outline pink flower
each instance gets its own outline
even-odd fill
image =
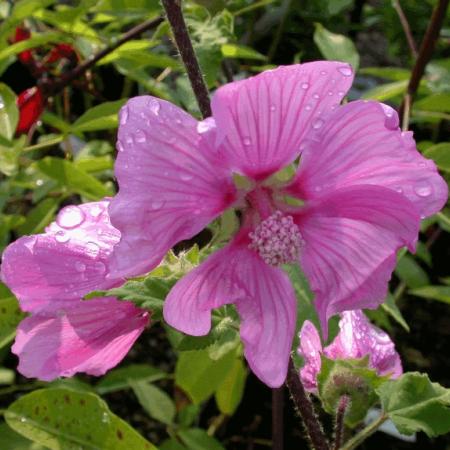
[[[300,377],[305,388],[312,392],[317,392],[317,377],[321,368],[321,353],[330,359],[359,359],[369,355],[369,366],[374,369],[381,376],[389,376],[397,379],[403,372],[400,358],[390,338],[385,332],[371,324],[361,310],[342,312],[339,324],[340,332],[329,346],[323,348],[318,331],[310,321],[305,321],[299,335],[300,341],[298,352],[306,361],[300,372]]]
[[[210,331],[211,309],[234,302],[241,317],[241,335],[247,360],[258,377],[270,386],[280,386],[285,378],[296,318],[295,296],[288,278],[278,265],[294,262],[302,267],[316,296],[316,304],[325,334],[329,316],[348,309],[376,307],[384,298],[399,247],[407,246],[413,251],[417,238],[420,219],[439,210],[446,201],[447,188],[432,162],[425,159],[416,150],[412,134],[399,131],[396,111],[381,103],[360,101],[338,106],[352,84],[353,73],[350,65],[340,62],[316,62],[274,69],[249,79],[228,84],[217,90],[212,101],[213,117],[200,122],[170,103],[147,96],[133,98],[121,109],[116,172],[120,190],[110,205],[111,221],[121,231],[121,241],[113,251],[111,269],[114,276],[135,276],[152,270],[173,245],[196,234],[229,207],[239,208],[242,219],[240,230],[229,245],[212,255],[202,264],[177,283],[165,302],[164,317],[170,325],[190,335],[204,335]],[[300,155],[300,163],[294,181],[284,185],[269,177],[296,160]],[[244,175],[252,182],[249,189],[237,189],[233,182],[232,173]],[[298,207],[284,201],[287,195],[294,196]]]
[[[12,351],[19,356],[19,370],[23,375],[48,381],[61,376],[70,377],[79,371],[99,376],[120,362],[148,323],[148,314],[130,303],[119,301],[112,297],[82,301],[82,296],[94,290],[105,289],[122,284],[120,279],[105,279],[108,272],[108,259],[114,245],[119,241],[120,233],[110,224],[107,208],[109,201],[89,203],[78,206],[69,206],[61,210],[55,222],[48,227],[45,234],[22,237],[7,247],[3,255],[1,277],[18,298],[22,309],[32,314],[19,324]]]

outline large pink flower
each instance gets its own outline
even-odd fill
[[[321,368],[321,353],[330,359],[358,359],[369,356],[369,366],[374,369],[381,376],[389,376],[397,379],[403,372],[400,358],[391,339],[385,332],[371,324],[361,310],[347,311],[342,314],[339,324],[340,331],[331,344],[323,348],[318,331],[310,321],[305,321],[300,332],[300,346],[297,352],[306,360],[300,372],[300,376],[303,384],[307,390],[313,392],[317,392],[317,377]]]
[[[107,208],[109,200],[75,206],[69,206],[61,210],[55,222],[48,227],[45,234],[22,237],[7,247],[3,255],[1,270],[2,279],[18,298],[22,309],[32,314],[19,324],[12,351],[19,356],[19,370],[23,375],[48,381],[60,376],[71,376],[78,372],[100,375],[121,361],[142,331],[148,322],[148,314],[129,303],[110,298],[95,299],[82,302],[82,297],[93,290],[110,288],[124,281],[119,279],[105,279],[108,272],[108,260],[113,247],[119,240],[120,234],[110,223]]]
[[[191,335],[203,335],[209,332],[211,309],[227,303],[235,303],[242,319],[241,334],[245,347],[245,354],[253,371],[269,386],[279,386],[284,380],[295,327],[296,307],[294,292],[280,264],[297,262],[304,270],[316,295],[316,304],[324,331],[330,316],[348,309],[376,307],[384,298],[399,247],[407,246],[413,251],[421,218],[440,210],[447,196],[447,188],[432,162],[423,158],[417,151],[411,133],[400,132],[396,112],[381,103],[360,101],[339,105],[352,83],[353,73],[350,65],[339,62],[316,62],[275,69],[246,80],[227,84],[216,91],[212,101],[213,117],[200,122],[170,103],[147,96],[132,98],[121,110],[116,168],[119,192],[110,205],[111,221],[123,236],[113,252],[112,269],[114,276],[135,276],[153,269],[176,242],[192,237],[230,206],[241,210],[241,228],[230,244],[210,257],[175,286],[166,300],[163,316],[170,325]],[[270,177],[276,172],[301,158],[294,181],[284,185]],[[252,182],[249,189],[237,189],[233,182],[232,173],[244,175]],[[284,202],[287,196],[295,197],[296,202]]]

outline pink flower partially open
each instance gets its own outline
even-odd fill
[[[235,303],[242,320],[241,331],[246,356],[253,371],[269,386],[278,386],[284,381],[295,326],[296,308],[294,292],[280,265],[299,262],[316,296],[316,304],[324,332],[331,315],[350,309],[375,307],[384,299],[399,247],[406,246],[413,250],[417,239],[420,219],[439,210],[447,199],[447,187],[433,163],[423,158],[416,149],[411,134],[400,131],[396,112],[381,103],[360,101],[339,105],[352,83],[353,71],[349,65],[341,62],[315,62],[270,70],[249,79],[228,84],[216,90],[212,102],[213,116],[200,122],[170,103],[148,96],[132,98],[122,109],[117,143],[118,155],[115,169],[120,191],[110,204],[111,222],[121,233],[121,240],[114,250],[111,269],[114,276],[137,276],[153,269],[173,245],[196,234],[229,207],[239,209],[242,217],[240,230],[230,244],[210,257],[177,284],[166,299],[163,316],[170,325],[191,335],[204,335],[210,330],[210,310],[226,303]],[[295,179],[288,184],[274,181],[271,175],[300,160]],[[233,182],[233,172],[246,176],[251,182],[251,188],[237,189]],[[293,197],[296,202],[285,201],[287,196]]]
[[[120,234],[110,223],[107,208],[109,200],[68,207],[61,210],[55,222],[48,227],[45,234],[22,237],[7,247],[4,253],[1,268],[1,279],[16,295],[23,310],[32,314],[20,323],[12,351],[19,356],[19,370],[23,375],[48,381],[60,376],[71,376],[78,372],[100,375],[118,363],[126,354],[148,322],[148,314],[130,303],[111,298],[94,299],[89,301],[81,301],[84,295],[94,290],[110,288],[124,282],[116,278],[107,279],[109,259],[113,246],[119,241]]]
[[[300,376],[305,389],[311,392],[317,392],[317,377],[321,368],[321,353],[330,359],[358,359],[369,356],[369,366],[374,369],[381,376],[389,376],[397,379],[403,372],[400,358],[391,339],[385,332],[371,324],[361,310],[342,312],[339,324],[340,331],[331,344],[323,348],[318,331],[310,321],[305,321],[299,334],[300,342],[298,353],[303,357],[305,362],[300,371]]]

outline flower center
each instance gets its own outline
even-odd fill
[[[297,226],[294,222],[292,216],[285,216],[281,211],[277,211],[260,223],[253,232],[249,233],[249,237],[251,240],[250,248],[256,251],[267,264],[275,266],[294,262],[299,259],[300,251],[304,244],[301,234]]]

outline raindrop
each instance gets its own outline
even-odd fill
[[[75,264],[75,268],[77,272],[84,272],[86,269],[86,265],[83,263],[79,261],[78,260]]]
[[[316,94],[313,95],[313,98],[318,99],[320,98],[320,95],[316,93]]]
[[[321,192],[323,189],[323,187],[321,186],[317,186],[313,189],[317,192]]]
[[[135,133],[135,138],[136,142],[140,143],[144,143],[146,142],[146,138],[145,134],[142,130],[138,129]]]
[[[431,185],[427,182],[420,182],[422,183],[418,183],[414,188],[414,192],[420,197],[424,197],[422,198],[428,197],[431,195],[432,191]]]
[[[121,110],[120,115],[120,125],[124,125],[126,124],[128,120],[129,112],[128,106],[124,106]]]
[[[327,72],[323,70],[319,73],[323,76],[324,76],[328,73]]]
[[[332,91],[328,91],[328,95],[331,96],[333,95],[333,92]]]
[[[215,122],[213,118],[211,118],[211,117],[197,123],[197,131],[199,134],[203,134],[207,132],[215,126]]]
[[[126,144],[130,145],[133,144],[133,137],[130,135],[128,135],[125,139]]]
[[[395,190],[396,191],[401,194],[402,192],[403,194],[403,190],[402,187],[398,186],[394,188]]]
[[[273,112],[277,109],[276,108],[275,105],[271,105],[270,107],[270,111]]]
[[[24,417],[21,417],[20,420],[20,422],[24,423],[28,420]]]
[[[181,173],[180,177],[182,181],[189,181],[193,179],[193,176],[191,174],[185,173]]]
[[[124,151],[124,149],[123,145],[119,139],[116,144],[116,147],[117,151],[122,152]]]
[[[98,217],[103,211],[103,208],[98,205],[94,205],[90,210],[90,214],[94,217]]]
[[[106,267],[104,263],[100,261],[97,261],[93,266],[94,270],[99,273],[104,273],[106,271]]]
[[[312,108],[313,107],[309,104],[308,103],[305,107],[305,110],[310,111]]]
[[[305,90],[307,90],[309,87],[310,86],[309,83],[305,82],[306,83],[302,83],[301,88]]]
[[[159,113],[161,106],[158,100],[154,99],[150,99],[148,105],[151,112],[156,115],[159,115]]]
[[[104,412],[102,416],[101,422],[102,421],[104,423],[109,423],[110,421],[109,415],[105,412]]]
[[[63,231],[59,231],[55,234],[55,238],[57,242],[61,243],[65,243],[69,241],[70,237],[70,236]]]
[[[45,182],[41,179],[37,179],[39,180],[36,180],[36,185],[38,186],[42,186],[44,183]]]
[[[351,67],[349,66],[340,66],[342,67],[338,67],[337,71],[338,70],[343,76],[348,77],[352,75],[353,71]]]
[[[154,200],[151,204],[151,208],[156,211],[156,210],[160,210],[163,207],[164,203],[162,200]]]
[[[74,228],[80,225],[85,219],[85,215],[83,211],[77,206],[69,206],[60,211],[56,220],[57,224],[63,228],[69,229]]]
[[[312,123],[312,127],[315,129],[317,129],[321,128],[324,122],[322,119],[319,118],[317,119]]]
[[[338,91],[338,95],[342,97],[343,96],[346,94],[342,91]]]
[[[246,146],[250,146],[251,144],[251,139],[247,137],[243,139],[243,144]]]

